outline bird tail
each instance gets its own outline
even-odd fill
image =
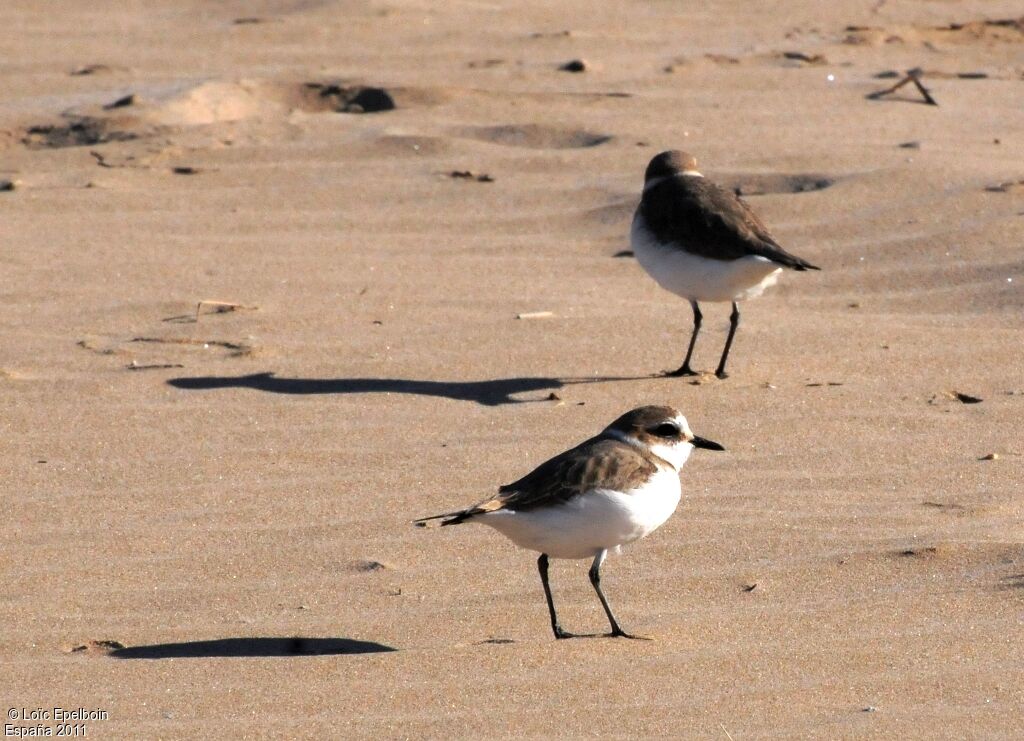
[[[815,270],[820,270],[820,268],[806,261],[796,257],[796,263],[792,266],[794,270],[798,271]]]
[[[769,256],[769,258],[785,267],[798,271],[816,270],[820,270],[820,268],[797,256],[780,249],[776,249],[776,254]]]
[[[413,520],[413,524],[419,527],[426,527],[426,523],[435,520],[442,519],[441,526],[460,524],[479,512],[475,507],[469,509],[429,516]]]
[[[752,253],[758,256],[766,258],[784,267],[798,271],[815,270],[820,270],[820,268],[795,255],[788,252],[779,245],[773,240],[762,239],[757,247],[752,249]]]

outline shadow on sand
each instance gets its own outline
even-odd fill
[[[125,647],[111,651],[110,656],[122,659],[210,658],[267,657],[284,657],[330,655],[345,655],[396,651],[397,649],[380,643],[346,638],[270,637],[250,637],[246,638],[231,638]]]
[[[249,388],[272,393],[305,395],[318,394],[393,393],[433,396],[463,401],[471,401],[487,406],[542,401],[547,398],[529,399],[516,399],[512,395],[528,392],[553,391],[569,385],[610,381],[639,380],[650,376],[598,378],[519,377],[478,381],[434,381],[399,379],[351,378],[328,379],[280,378],[270,371],[250,375],[231,377],[210,376],[171,378],[166,383],[177,388],[193,390],[203,390],[229,388]]]

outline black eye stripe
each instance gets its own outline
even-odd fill
[[[670,438],[678,437],[680,430],[675,424],[669,423],[662,423],[656,427],[650,429],[647,431],[659,437]]]

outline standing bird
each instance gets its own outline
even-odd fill
[[[773,238],[767,228],[747,204],[733,193],[708,180],[698,171],[695,157],[683,151],[665,151],[654,157],[646,169],[643,193],[631,226],[631,244],[638,262],[663,288],[688,300],[693,310],[694,328],[683,365],[668,376],[697,375],[690,364],[702,320],[698,301],[732,302],[729,333],[715,376],[726,378],[726,363],[739,321],[738,301],[759,296],[766,288],[774,284],[783,267],[799,271],[820,269],[806,261],[785,251]]]
[[[600,568],[609,551],[644,537],[664,523],[675,510],[681,495],[679,473],[694,447],[724,451],[722,445],[694,435],[680,411],[668,406],[644,406],[623,414],[597,435],[543,463],[518,481],[501,487],[496,495],[466,509],[416,520],[416,524],[443,518],[442,526],[473,522],[489,525],[521,547],[540,552],[538,566],[555,639],[575,637],[559,625],[548,580],[548,558],[593,559],[588,576],[608,617],[613,637],[637,638],[621,629],[600,587]]]

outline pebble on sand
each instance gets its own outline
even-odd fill
[[[558,68],[562,71],[577,73],[581,73],[587,71],[591,66],[583,59],[573,59],[563,64]]]

